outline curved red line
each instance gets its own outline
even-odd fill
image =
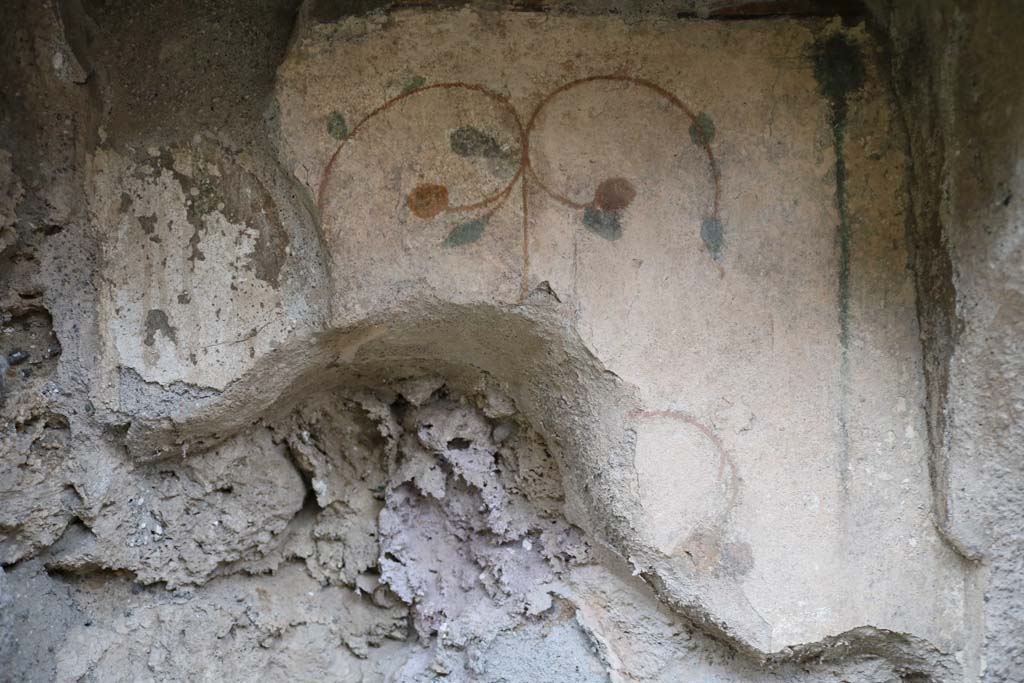
[[[383,103],[360,120],[348,133],[335,150],[324,169],[317,191],[317,207],[321,220],[321,224],[325,223],[323,213],[326,185],[336,160],[344,146],[372,119],[402,101],[422,92],[438,89],[460,89],[478,92],[497,102],[512,115],[517,127],[520,140],[520,149],[525,143],[525,130],[518,113],[506,97],[484,86],[459,82],[446,82],[423,86],[397,96]],[[510,182],[496,193],[479,202],[449,209],[456,211],[469,210],[487,205],[502,197],[506,197],[522,173],[521,166]]]
[[[589,207],[592,203],[579,203],[553,191],[542,181],[533,166],[529,156],[530,137],[536,125],[539,114],[556,96],[568,90],[583,84],[598,81],[624,82],[650,89],[671,103],[693,122],[697,120],[691,109],[674,94],[654,82],[641,78],[619,75],[597,75],[574,80],[562,85],[544,97],[533,111],[525,128],[523,152],[525,168],[541,189],[561,203],[577,210]],[[720,175],[717,163],[709,141],[705,140],[701,145],[704,150],[710,165],[713,187],[713,218],[719,220],[720,190]]]
[[[719,466],[718,479],[724,483],[729,492],[729,498],[725,514],[728,515],[737,502],[739,481],[738,474],[738,468],[716,432],[691,415],[682,411],[672,410],[649,411],[635,410],[627,414],[631,417],[645,419],[670,419],[680,421],[690,425],[702,432],[712,443],[719,454]],[[726,467],[730,470],[729,484],[724,482],[724,476]]]

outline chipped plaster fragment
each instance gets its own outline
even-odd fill
[[[252,366],[257,356],[271,349],[275,340],[290,333],[289,322],[280,316],[285,303],[279,286],[288,240],[280,224],[264,217],[277,215],[268,195],[243,187],[249,176],[235,166],[227,173],[220,168],[231,163],[211,142],[201,142],[197,148],[151,149],[140,162],[101,150],[96,162],[108,172],[97,176],[97,202],[118,198],[99,207],[115,226],[105,246],[102,319],[118,355],[119,364],[137,371],[145,380],[165,384],[178,381],[222,390],[237,373]],[[230,199],[253,196],[258,199]]]

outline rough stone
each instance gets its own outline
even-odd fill
[[[9,0],[0,29],[0,434],[0,677],[5,680],[678,681],[765,683],[1015,683],[1024,678],[1022,528],[1024,275],[1021,227],[1021,16],[1012,3],[672,1],[409,2]]]

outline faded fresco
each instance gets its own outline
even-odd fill
[[[134,61],[96,53],[97,75],[77,125],[91,126],[77,166],[76,233],[55,217],[33,234],[55,245],[44,259],[20,257],[11,285],[9,338],[41,358],[33,373],[12,364],[1,413],[18,426],[0,434],[0,503],[0,623],[17,626],[17,658],[56,680],[180,680],[182,670],[219,680],[463,681],[952,682],[980,661],[978,569],[936,520],[943,503],[931,451],[926,375],[908,229],[907,150],[878,45],[863,23],[816,17],[723,21],[547,12],[409,8],[347,15],[307,1],[270,49],[249,48],[259,31],[205,49],[259,55],[260,88],[251,92],[245,69],[215,78],[194,105],[175,85],[132,80],[186,61],[195,80],[214,68],[188,59],[198,19],[183,13],[180,30],[152,47],[102,2],[89,10],[141,55]],[[0,183],[19,196],[45,182],[20,180],[0,150]],[[66,39],[52,21],[40,54]],[[52,77],[80,85],[76,62]],[[64,206],[57,196],[35,204],[56,215]],[[0,240],[8,238],[8,207],[0,203]],[[247,27],[254,8],[230,15]]]

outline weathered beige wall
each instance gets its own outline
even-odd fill
[[[957,649],[964,573],[927,521],[931,510],[913,292],[903,241],[900,142],[884,87],[876,85],[871,46],[850,48],[870,83],[852,96],[844,150],[850,180],[842,190],[848,216],[838,217],[833,132],[809,56],[831,35],[788,22],[760,26],[689,24],[632,25],[602,18],[486,17],[467,11],[451,15],[397,14],[384,27],[373,19],[316,27],[298,38],[279,73],[276,94],[284,162],[317,198],[334,283],[333,318],[345,324],[431,299],[512,306],[543,282],[569,310],[569,321],[601,365],[639,393],[633,416],[639,509],[630,523],[648,547],[678,570],[716,584],[727,627],[756,649],[771,651],[867,625],[916,634]],[[406,198],[430,185],[444,185],[451,207],[494,200],[478,208],[418,218]],[[600,212],[599,187],[620,178],[629,189],[623,210]],[[487,222],[482,234],[470,244],[453,244],[452,232],[472,221]],[[339,115],[351,128],[342,145],[330,136],[330,126]],[[459,131],[480,137],[479,150],[460,148]],[[839,270],[849,268],[849,292],[839,292]],[[853,234],[846,254],[836,247],[843,230]],[[615,235],[600,234],[602,220],[616,221]]]
[[[59,106],[75,127],[61,185],[42,180],[56,152],[28,150],[29,128],[0,160],[8,310],[15,319],[5,339],[29,349],[34,374],[8,372],[0,548],[18,613],[70,635],[53,658],[38,653],[22,628],[1,648],[26,681],[87,676],[170,679],[188,669],[238,681],[252,676],[408,680],[445,674],[456,680],[536,680],[563,665],[579,680],[975,680],[984,669],[985,633],[978,604],[986,576],[950,482],[969,480],[936,441],[968,413],[943,422],[941,314],[930,293],[949,284],[926,228],[929,180],[900,70],[905,47],[880,43],[863,23],[818,18],[724,21],[448,8],[345,14],[308,2],[291,15],[268,3],[257,11],[199,6],[168,26],[174,8],[131,9],[45,3],[23,8],[11,43],[36,61],[6,65],[27,104],[10,121],[33,121]],[[186,595],[217,615],[212,626],[177,608]],[[224,22],[226,41],[207,45],[194,38],[215,19]],[[982,302],[987,288],[964,281],[961,294]],[[193,648],[220,662],[201,666],[181,656]],[[897,36],[910,19],[880,8]],[[245,634],[232,646],[211,641],[238,628]],[[51,595],[35,610],[26,602],[34,590]],[[128,637],[128,654],[117,654],[115,632]],[[997,239],[1009,271],[1015,250]]]

